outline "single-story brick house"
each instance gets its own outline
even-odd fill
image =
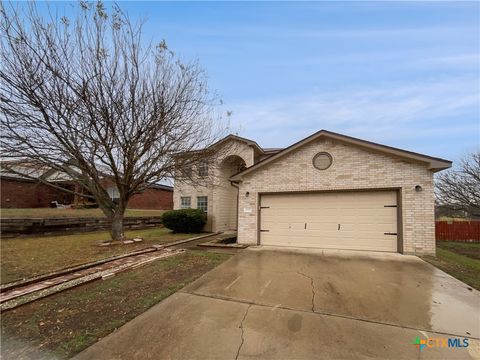
[[[54,188],[39,181],[11,176],[4,176],[0,175],[0,184],[1,208],[36,208],[49,207],[52,201],[56,201],[61,204],[72,204],[74,199],[74,195]],[[72,191],[75,186],[71,186]]]
[[[173,188],[174,187],[160,184],[151,184],[149,188],[143,192],[135,195],[131,198],[128,204],[128,208],[135,209],[168,210],[173,209]]]
[[[176,179],[174,189],[174,208],[198,207],[207,211],[208,217],[207,229],[213,231],[238,230],[238,243],[280,246],[381,251],[409,254],[435,254],[434,194],[433,173],[452,167],[450,161],[379,144],[328,131],[322,130],[284,149],[263,149],[255,141],[231,135],[213,145],[221,154],[206,171],[205,164],[197,166],[198,176],[205,179],[204,185],[193,185]]]
[[[41,181],[35,179],[41,177],[48,182],[53,182],[58,185],[69,190],[79,191],[79,187],[72,182],[61,176],[54,174],[48,169],[39,169],[38,166],[33,167],[29,166],[28,162],[16,162],[14,170],[16,172],[9,171],[4,167],[0,172],[0,182],[1,208],[36,208],[49,207],[52,202],[58,202],[59,204],[74,205],[84,204],[90,201],[89,199],[63,191],[59,189],[48,185]],[[173,187],[159,184],[151,184],[148,189],[141,193],[135,195],[129,200],[128,208],[137,209],[144,209],[167,210],[173,208]],[[115,198],[118,192],[113,183],[105,179],[104,185],[111,197]],[[21,176],[22,173],[29,176]],[[10,164],[9,169],[13,166]]]

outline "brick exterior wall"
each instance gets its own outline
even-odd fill
[[[73,195],[66,193],[44,184],[38,182],[17,180],[1,178],[0,180],[1,202],[1,208],[31,208],[48,207],[52,201],[56,201],[68,204],[73,202]]]
[[[191,208],[197,208],[197,196],[208,196],[207,224],[203,230],[216,232],[236,229],[237,224],[236,219],[237,195],[238,189],[232,185],[228,179],[233,173],[224,174],[223,172],[232,170],[227,166],[222,165],[224,160],[228,157],[234,155],[242,159],[247,167],[254,165],[255,154],[253,148],[241,141],[231,140],[218,149],[218,157],[214,159],[214,163],[209,165],[209,177],[200,181],[206,185],[202,186],[197,182],[196,184],[184,183],[175,179],[174,194],[174,209],[180,209],[180,198],[184,196],[191,197]],[[193,171],[198,171],[194,166]]]
[[[258,238],[257,228],[259,193],[268,192],[319,191],[363,189],[398,188],[400,193],[402,217],[402,227],[399,232],[403,233],[403,248],[398,251],[408,254],[435,254],[434,194],[433,189],[433,174],[424,163],[408,162],[401,159],[328,139],[321,138],[311,142],[275,161],[260,168],[252,173],[244,175],[239,191],[238,243],[257,244]],[[326,170],[320,171],[313,167],[312,160],[315,154],[324,151],[330,153],[333,158],[333,165]],[[422,185],[423,191],[415,192],[415,185]],[[245,192],[249,192],[248,198]]]
[[[133,195],[129,201],[127,208],[135,209],[156,210],[169,210],[173,209],[173,189],[169,190],[152,187],[143,192],[138,194]],[[116,187],[115,183],[110,179],[104,179],[100,182],[104,188],[108,190],[109,187]]]
[[[128,208],[137,209],[167,210],[173,209],[173,191],[166,190],[162,189],[151,188],[142,193],[133,195],[128,204]]]
[[[197,207],[197,196],[207,196],[208,201],[207,212],[207,222],[204,228],[204,231],[212,231],[216,232],[218,230],[213,227],[213,220],[214,216],[213,205],[213,185],[206,186],[202,186],[195,184],[180,183],[179,180],[175,182],[173,197],[174,209],[180,209],[181,202],[180,197],[191,197],[191,208],[196,209]]]
[[[54,201],[65,204],[70,204],[74,203],[74,195],[59,190],[39,182],[19,180],[0,178],[1,204],[1,208],[36,208],[49,207],[51,202]],[[151,188],[140,194],[134,195],[129,202],[128,207],[135,209],[150,209],[167,210],[173,208],[173,191],[161,189]]]

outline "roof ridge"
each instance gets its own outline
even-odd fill
[[[341,140],[352,143],[358,146],[363,146],[372,148],[392,154],[392,152],[400,152],[404,157],[413,159],[429,163],[432,169],[437,169],[441,170],[450,167],[452,163],[452,161],[419,153],[373,142],[334,132],[322,129],[302,139],[272,155],[235,174],[230,177],[231,180],[237,180],[236,177],[249,173],[270,162],[307,143],[321,136],[329,136],[337,140]],[[422,158],[431,160],[445,164],[441,166],[434,167],[431,162],[417,158]]]

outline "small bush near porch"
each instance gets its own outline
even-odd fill
[[[162,216],[162,222],[164,226],[173,231],[177,233],[185,232],[189,233],[193,233],[200,232],[203,228],[207,221],[207,217],[204,211],[200,209],[180,209],[178,210],[172,210],[165,212]]]

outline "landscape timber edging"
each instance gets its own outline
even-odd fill
[[[104,217],[58,217],[56,218],[1,218],[0,225],[0,232],[2,236],[14,237],[20,235],[32,235],[32,236],[49,234],[54,235],[59,234],[63,235],[68,233],[97,231],[111,228],[111,221]],[[139,217],[126,217],[123,219],[124,229],[140,229],[158,226],[162,226],[161,216],[143,216]]]
[[[109,269],[90,274],[49,287],[36,292],[33,292],[10,299],[0,304],[0,313],[6,310],[10,310],[17,307],[54,294],[80,286],[101,279],[106,279],[119,273],[145,265],[153,261],[168,257],[177,255],[185,251],[184,249],[178,249],[159,255],[158,257],[142,261],[133,265],[128,263],[119,266],[115,269]]]
[[[5,284],[0,285],[0,293],[14,288],[45,280],[72,272],[82,270],[89,267],[100,265],[107,262],[131,256],[160,250],[166,248],[201,239],[207,237],[216,235],[220,233],[209,233],[198,236],[165,244],[161,244],[161,247],[154,247],[154,246],[129,253],[111,257],[88,263],[82,264],[72,267],[66,268],[53,272],[49,273],[26,279],[23,279]]]

